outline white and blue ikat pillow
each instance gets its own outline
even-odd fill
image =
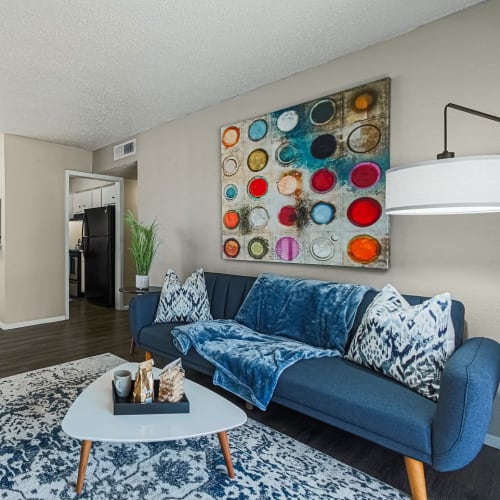
[[[422,395],[434,401],[438,400],[441,376],[446,361],[455,349],[455,335],[451,315],[452,300],[449,293],[439,294],[418,305],[411,306],[392,285],[387,284],[367,308],[350,345],[346,358],[361,365],[372,369],[396,380]]]
[[[160,299],[156,313],[154,323],[179,322],[193,322],[212,319],[209,300],[205,282],[203,269],[199,268],[190,275],[183,284],[172,269],[168,269],[162,288]]]

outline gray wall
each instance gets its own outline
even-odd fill
[[[138,162],[138,209],[140,218],[148,222],[157,216],[160,225],[162,244],[152,267],[151,284],[160,284],[169,265],[184,277],[199,265],[207,270],[256,275],[264,271],[299,276],[369,284],[379,288],[389,281],[403,292],[427,295],[448,291],[465,302],[469,336],[482,335],[500,340],[500,295],[497,285],[500,268],[497,250],[500,246],[499,214],[426,217],[404,216],[392,217],[391,242],[392,250],[391,267],[388,271],[300,265],[226,261],[221,258],[220,128],[227,124],[387,76],[392,78],[391,127],[391,165],[432,159],[442,148],[443,106],[450,101],[495,114],[500,115],[500,102],[497,97],[500,68],[497,64],[500,35],[497,24],[500,14],[500,2],[487,2],[404,35],[247,93],[178,120],[137,135],[137,155],[127,160]],[[459,155],[498,154],[499,124],[451,110],[449,128],[449,147]],[[94,153],[94,170],[107,168],[111,153],[111,146]]]
[[[65,249],[65,228],[67,224],[65,201],[65,170],[76,170],[91,173],[92,153],[81,149],[7,134],[4,137],[4,179],[5,201],[2,205],[2,216],[4,220],[2,227],[3,246],[0,250],[0,273],[4,288],[0,287],[0,328],[11,328],[30,324],[64,319],[66,299],[65,295],[67,255]]]

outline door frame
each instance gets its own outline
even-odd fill
[[[66,209],[65,226],[65,250],[64,255],[68,256],[69,252],[69,221],[72,210],[70,202],[71,198],[70,187],[70,178],[74,177],[90,179],[100,181],[113,182],[117,188],[118,195],[118,199],[115,205],[115,309],[120,310],[124,310],[123,301],[123,295],[119,290],[123,285],[123,261],[124,231],[124,178],[106,175],[81,172],[82,171],[65,170],[65,205]],[[69,262],[66,257],[65,274],[65,318],[69,320]]]

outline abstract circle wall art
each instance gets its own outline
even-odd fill
[[[388,269],[390,256],[389,219],[385,214],[385,174],[389,166],[390,77],[379,80],[221,127],[220,143],[221,201],[222,259],[233,260]]]

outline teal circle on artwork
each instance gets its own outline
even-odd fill
[[[224,191],[224,195],[227,200],[234,200],[238,195],[238,190],[237,186],[233,184],[230,184],[226,186]]]
[[[294,145],[290,143],[285,143],[278,148],[276,152],[276,157],[278,161],[282,164],[287,165],[291,163],[296,159],[297,155],[297,151]]]
[[[254,141],[258,141],[265,137],[267,133],[268,127],[267,122],[263,119],[260,119],[253,121],[249,128],[248,133],[250,140]]]

